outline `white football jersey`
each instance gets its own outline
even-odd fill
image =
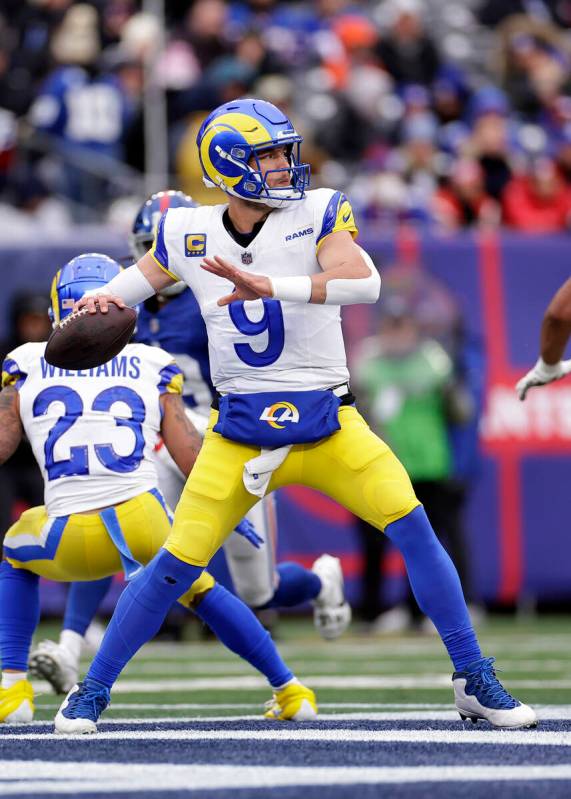
[[[2,386],[14,385],[19,393],[21,420],[44,478],[47,513],[52,517],[114,505],[157,486],[157,477],[152,453],[162,424],[159,397],[165,392],[182,393],[182,374],[170,355],[161,349],[141,344],[128,344],[120,354],[102,366],[78,371],[65,370],[49,365],[44,359],[45,343],[25,343],[8,354],[3,365]]]
[[[212,382],[220,393],[244,393],[283,390],[310,390],[328,388],[348,381],[348,375],[339,306],[296,303],[265,299],[219,307],[216,300],[232,291],[229,282],[200,268],[204,256],[219,256],[252,273],[279,277],[317,274],[321,271],[317,258],[318,248],[328,235],[338,230],[348,230],[355,237],[357,232],[350,204],[344,194],[328,189],[319,189],[308,193],[304,199],[271,212],[259,232],[246,248],[238,244],[224,227],[222,217],[227,205],[169,209],[161,218],[152,251],[156,262],[175,279],[185,281],[196,297],[207,328]]]

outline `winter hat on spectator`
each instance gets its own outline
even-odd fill
[[[97,13],[93,7],[83,3],[69,7],[62,22],[54,34],[51,43],[51,51],[55,59],[61,64],[89,65],[95,61],[100,51],[100,44]]]
[[[102,53],[99,64],[102,69],[109,72],[114,72],[128,66],[133,66],[140,65],[141,61],[131,52],[121,45],[110,45]]]
[[[406,84],[401,90],[400,94],[403,102],[407,110],[422,109],[429,108],[430,104],[430,96],[428,90],[422,84]]]
[[[436,96],[451,95],[463,101],[467,98],[469,92],[465,77],[461,70],[454,65],[446,64],[439,71],[432,85],[433,94]]]
[[[403,141],[407,143],[414,141],[418,142],[422,141],[424,142],[433,143],[436,139],[438,127],[434,117],[427,112],[422,114],[417,114],[404,120],[402,129]]]
[[[334,32],[348,51],[364,48],[365,49],[373,47],[376,43],[378,39],[378,33],[376,27],[366,17],[356,14],[347,14],[339,17],[335,20],[332,27]]]
[[[406,15],[417,17],[422,17],[424,10],[422,0],[389,0],[381,6],[381,12],[382,22],[387,26],[391,27],[398,21],[401,16]]]
[[[521,54],[528,54],[537,48],[537,41],[533,35],[522,31],[516,31],[509,40],[509,47],[514,53]]]
[[[489,85],[481,88],[475,92],[471,100],[469,108],[469,115],[472,123],[476,122],[480,117],[489,114],[496,114],[502,116],[507,116],[509,112],[509,105],[508,100],[504,92],[495,86]]]
[[[256,76],[256,72],[255,68],[248,64],[233,56],[222,56],[214,61],[205,74],[206,79],[211,86],[218,89],[233,83],[237,83],[242,84],[247,87],[251,85]]]
[[[155,49],[161,38],[161,28],[159,23],[155,17],[149,13],[141,12],[134,15],[127,21],[122,30],[121,37],[121,43],[123,47],[136,56],[143,58],[147,56],[149,52]]]
[[[439,147],[445,152],[451,155],[456,156],[462,148],[462,146],[471,135],[471,130],[464,122],[457,120],[440,127],[438,135],[439,143]]]
[[[254,92],[254,96],[259,97],[278,106],[289,103],[292,99],[294,91],[294,86],[293,81],[289,77],[279,74],[268,74],[261,77],[256,83]]]

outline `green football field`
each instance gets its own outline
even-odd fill
[[[321,713],[326,715],[355,713],[387,715],[429,709],[434,712],[452,710],[451,667],[442,645],[436,636],[414,634],[374,637],[361,632],[358,624],[353,625],[351,633],[334,642],[321,641],[308,619],[280,620],[275,636],[281,653],[300,680],[316,691]],[[241,716],[260,715],[270,692],[263,679],[247,665],[214,641],[201,641],[197,624],[193,622],[185,632],[188,639],[183,643],[150,643],[136,656],[117,683],[106,719],[156,719]],[[484,654],[496,656],[501,679],[515,696],[539,707],[561,705],[561,717],[566,719],[571,701],[571,617],[502,617],[485,622],[479,629]],[[36,682],[37,721],[51,720],[61,699],[50,693],[45,683]],[[39,630],[37,639],[56,635],[56,627],[50,623]]]

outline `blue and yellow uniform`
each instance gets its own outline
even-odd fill
[[[7,532],[4,541],[4,559],[15,568],[22,568],[45,578],[66,582],[96,580],[123,571],[129,577],[152,558],[171,532],[172,515],[157,487],[157,477],[152,453],[161,425],[160,399],[163,393],[182,393],[182,373],[169,354],[160,349],[140,344],[130,344],[109,363],[91,370],[69,371],[52,367],[44,359],[45,343],[28,343],[8,354],[3,366],[2,386],[14,386],[18,390],[20,418],[44,477],[46,504],[25,511]],[[200,591],[214,584],[211,577],[198,586]]]

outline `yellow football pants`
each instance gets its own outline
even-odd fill
[[[387,445],[373,433],[357,410],[351,406],[342,406],[339,410],[340,430],[317,443],[293,446],[285,461],[273,474],[268,492],[289,484],[301,484],[319,490],[380,530],[409,513],[419,505],[406,471]],[[213,411],[201,450],[177,506],[172,530],[164,547],[179,559],[194,565],[205,566],[245,514],[259,499],[246,490],[242,480],[244,463],[259,454],[259,448],[227,440],[212,430],[218,414]]]
[[[21,568],[51,580],[68,582],[97,580],[121,572],[122,566],[119,554],[98,513],[88,514],[74,514],[56,519],[48,519],[44,505],[24,511],[20,519],[7,531],[4,542],[4,558],[15,568]],[[166,540],[171,530],[169,517],[159,500],[149,491],[115,507],[118,521],[125,540],[134,558],[146,566]],[[191,604],[194,596],[208,591],[214,584],[214,580],[206,571],[179,601],[187,607]]]

